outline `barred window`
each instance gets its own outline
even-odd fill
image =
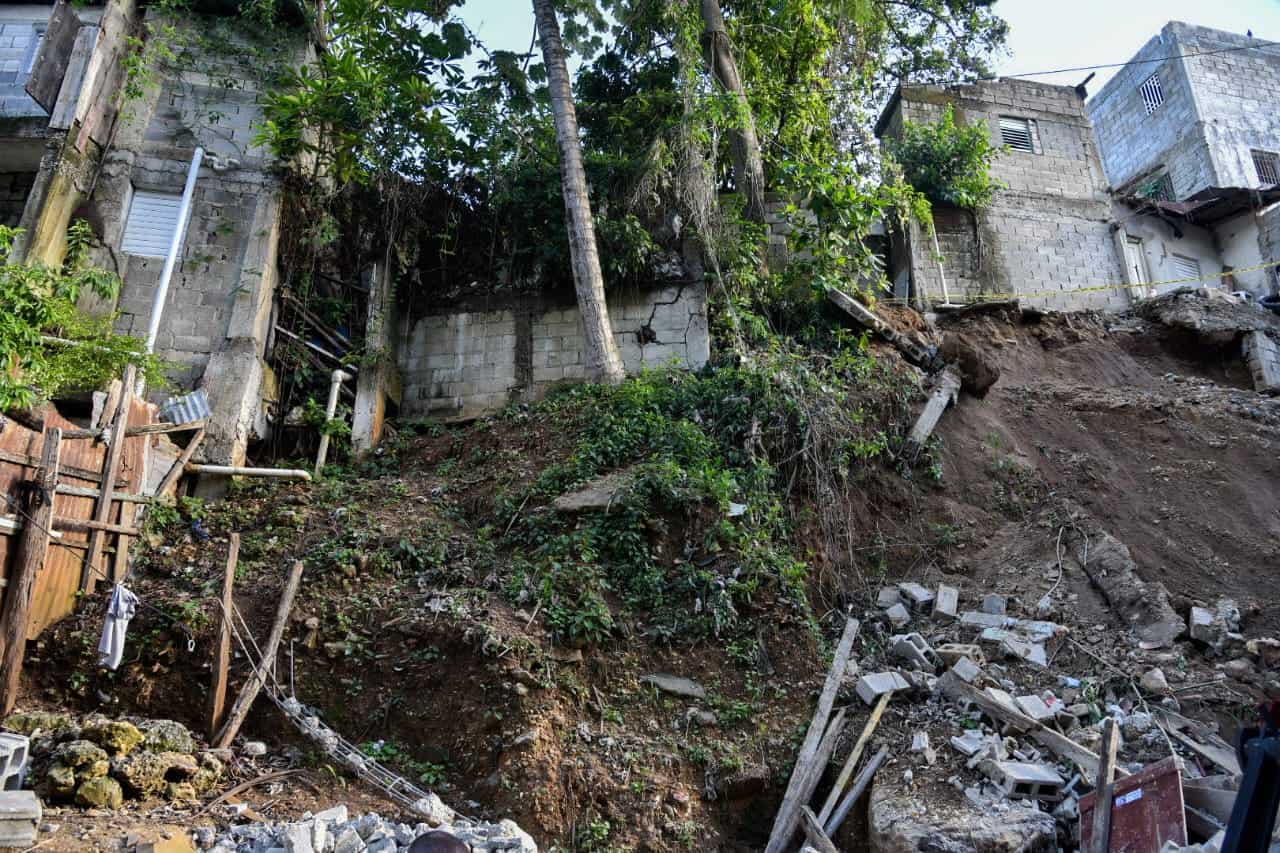
[[[1038,153],[1038,135],[1035,121],[1030,119],[1005,116],[1000,116],[999,123],[1002,143],[1014,150],[1029,153]]]
[[[1165,101],[1158,73],[1154,73],[1141,85],[1140,89],[1147,115],[1151,114]]]
[[[1150,179],[1139,187],[1137,195],[1155,201],[1175,201],[1171,177],[1167,172]]]
[[[1259,150],[1252,150],[1251,154],[1253,162],[1260,184],[1265,186],[1280,184],[1280,155],[1274,152]]]

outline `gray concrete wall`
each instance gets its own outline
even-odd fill
[[[10,172],[0,171],[0,225],[16,227],[21,219],[27,198],[36,179],[36,172]]]
[[[1265,262],[1280,262],[1280,203],[1260,212],[1257,218],[1259,233],[1258,242],[1261,256]],[[1266,294],[1280,292],[1280,267],[1272,267],[1267,270],[1263,290]]]
[[[1108,177],[1116,189],[1146,174],[1168,171],[1178,200],[1211,186],[1259,186],[1249,150],[1280,151],[1280,123],[1275,106],[1280,98],[1280,51],[1245,48],[1259,43],[1244,36],[1171,21],[1132,58],[1139,63],[1122,68],[1087,104],[1094,124]],[[1159,74],[1165,103],[1148,116],[1139,87],[1154,72]],[[1181,57],[1158,62],[1142,61],[1163,56]]]
[[[577,306],[534,304],[493,306],[488,310],[438,313],[419,318],[401,332],[400,366],[403,385],[401,415],[471,416],[500,409],[512,400],[537,399],[552,383],[583,378],[583,330]],[[648,291],[615,292],[608,295],[610,320],[627,372],[673,366],[698,368],[710,359],[705,283],[666,286]]]
[[[1152,283],[1177,279],[1181,274],[1173,267],[1173,256],[1178,255],[1196,260],[1200,265],[1202,275],[1213,275],[1224,271],[1223,262],[1216,238],[1210,230],[1179,222],[1180,237],[1175,234],[1169,223],[1153,216],[1138,216],[1127,206],[1117,203],[1114,209],[1115,220],[1122,224],[1119,237],[1122,242],[1130,237],[1141,240],[1146,281]],[[1151,287],[1134,287],[1131,292],[1135,298],[1149,296]],[[1167,292],[1187,285],[1154,286],[1157,293]],[[1205,283],[1213,287],[1221,284],[1221,280],[1211,280]],[[1128,279],[1135,284],[1139,283],[1131,275]]]
[[[24,86],[29,75],[25,73],[24,66],[34,47],[36,26],[46,24],[52,11],[52,4],[11,4],[0,7],[0,117],[46,116],[45,112],[25,91]]]
[[[1003,116],[1034,120],[1039,142],[1036,154],[1010,150],[997,155],[991,176],[1004,185],[990,206],[974,215],[940,208],[936,217],[949,293],[955,301],[997,294],[1018,295],[1028,305],[1059,309],[1121,309],[1130,303],[1126,290],[1082,290],[1125,280],[1110,223],[1110,202],[1091,126],[1075,89],[1019,80],[1005,80],[952,87],[903,87],[898,112],[886,122],[887,135],[901,132],[903,119],[921,123],[937,121],[950,103],[959,123],[985,126],[994,145],[1002,145],[998,120]],[[911,241],[911,271],[914,288],[931,299],[940,301],[942,290],[931,238],[925,233],[916,233]]]

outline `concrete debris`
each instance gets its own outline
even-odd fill
[[[898,585],[906,603],[913,612],[927,616],[932,610],[935,595],[917,582],[905,582]]]
[[[936,647],[936,651],[944,664],[953,665],[961,658],[968,658],[974,663],[980,666],[986,663],[986,659],[979,645],[975,644],[945,643]]]
[[[697,700],[704,700],[708,697],[705,688],[697,682],[687,678],[666,674],[649,674],[640,678],[641,682],[652,685],[662,691],[674,695]]]
[[[878,851],[909,851],[926,850],[949,851],[1034,851],[1055,849],[1057,835],[1055,817],[1036,808],[1004,799],[993,793],[989,796],[980,789],[960,800],[960,804],[950,803],[944,808],[924,805],[918,792],[908,790],[894,790],[886,774],[880,774],[873,783],[869,809],[870,849]]]
[[[897,672],[869,673],[859,678],[856,687],[856,694],[868,705],[874,705],[879,696],[892,691],[909,689],[911,685]]]
[[[1006,614],[1007,606],[1007,600],[1005,596],[994,594],[988,594],[984,596],[980,610],[984,613],[1002,616]]]
[[[881,609],[887,609],[902,602],[902,596],[900,591],[894,587],[884,587],[879,590],[877,597],[877,606]]]
[[[940,658],[919,633],[912,633],[890,637],[891,651],[895,656],[908,662],[921,671],[935,672],[941,667],[942,663]]]
[[[608,510],[630,487],[636,475],[630,468],[596,478],[577,490],[560,495],[553,502],[553,506],[557,512],[569,514]]]
[[[981,676],[982,672],[979,666],[967,657],[959,657],[951,667],[950,671],[967,683],[972,684]]]
[[[275,823],[253,823],[234,826],[217,837],[208,848],[209,853],[393,853],[407,851],[416,839],[434,832],[453,838],[477,851],[514,851],[518,853],[537,853],[538,848],[533,839],[510,819],[491,823],[470,820],[456,816],[448,823],[437,826],[422,822],[412,826],[371,813],[350,819],[345,805],[341,804],[313,815],[307,813],[301,820]]]
[[[42,815],[42,806],[35,793],[28,790],[0,790],[0,847],[26,848],[36,844],[37,831]]]
[[[958,590],[954,587],[943,584],[939,584],[936,592],[932,615],[935,621],[946,623],[955,621],[958,613]]]
[[[974,629],[980,631],[990,628],[1003,628],[1008,624],[1012,624],[1013,620],[1006,616],[976,611],[967,611],[960,614],[960,623],[963,628]]]
[[[885,615],[892,626],[900,628],[906,626],[910,621],[910,615],[906,607],[900,602],[891,606],[885,611]]]
[[[996,761],[987,764],[987,773],[1006,795],[1012,798],[1029,798],[1055,801],[1060,798],[1060,791],[1065,782],[1050,765],[1021,762]]]
[[[1140,577],[1128,547],[1103,530],[1089,537],[1087,543],[1080,536],[1077,559],[1092,582],[1101,592],[1111,606],[1126,622],[1147,648],[1160,648],[1169,645],[1188,628],[1170,604],[1168,593],[1164,586],[1157,582],[1148,583]]]
[[[1162,668],[1156,667],[1143,674],[1139,680],[1139,685],[1145,692],[1162,695],[1167,695],[1170,691],[1170,687]]]
[[[1044,722],[1054,719],[1055,711],[1049,707],[1041,697],[1033,695],[1015,697],[1015,703],[1018,709],[1025,715],[1038,722]]]
[[[967,757],[971,757],[986,749],[990,742],[990,737],[983,734],[979,729],[966,729],[962,735],[950,737],[950,742],[953,747]]]

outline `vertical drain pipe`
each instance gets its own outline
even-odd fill
[[[145,350],[148,354],[153,352],[172,275],[187,227],[195,185],[204,154],[204,148],[198,146],[194,151],[183,192],[176,222],[169,249],[154,296],[145,345]]]
[[[936,231],[936,227],[931,227],[931,231],[935,252],[935,260],[937,264],[944,298],[942,306],[953,307],[950,301],[942,259],[942,255]]]
[[[326,426],[333,420],[335,415],[342,383],[352,378],[351,375],[339,369],[335,369],[331,375],[331,384],[326,407]],[[330,434],[326,431],[321,436],[314,471],[314,477],[319,479],[326,461],[330,440]]]

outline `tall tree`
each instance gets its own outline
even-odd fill
[[[740,77],[718,0],[701,0],[701,11],[704,27],[702,39],[708,65],[714,78],[723,89],[733,95],[738,115],[734,124],[728,132],[734,165],[735,182],[745,202],[745,215],[749,220],[762,223],[765,219],[765,180],[763,164],[754,118]]]
[[[572,269],[577,301],[583,321],[585,345],[585,371],[588,380],[613,383],[621,382],[625,375],[621,358],[611,331],[582,155],[579,131],[572,95],[565,50],[552,0],[532,0],[539,39],[543,55],[560,158],[560,168]]]

